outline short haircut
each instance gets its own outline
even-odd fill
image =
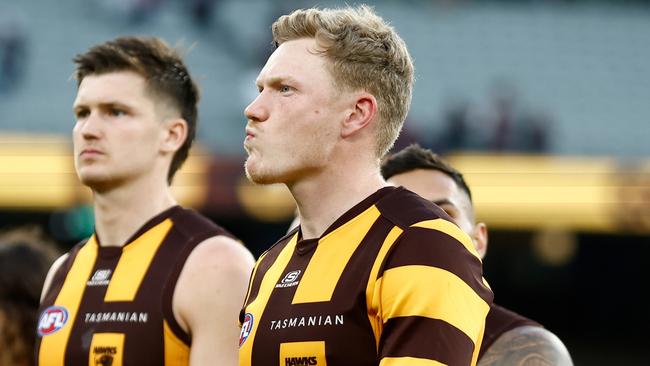
[[[438,155],[427,149],[423,148],[417,144],[413,144],[400,151],[387,157],[382,161],[381,170],[382,177],[387,180],[396,175],[419,169],[437,170],[449,176],[467,195],[471,204],[472,200],[471,190],[466,183],[462,174]]]
[[[170,184],[175,174],[185,161],[196,135],[198,112],[199,91],[180,55],[177,51],[171,48],[162,39],[150,37],[120,37],[110,41],[92,46],[89,50],[76,56],[73,61],[76,65],[75,77],[79,86],[86,76],[103,74],[124,71],[132,71],[140,75],[146,80],[147,92],[175,108],[186,122],[188,130],[186,139],[183,144],[174,155],[168,171],[168,180]]]
[[[336,87],[351,91],[364,90],[374,95],[377,100],[379,121],[376,143],[376,153],[379,158],[388,152],[397,138],[408,112],[411,100],[414,69],[412,61],[404,42],[390,25],[389,25],[368,6],[363,5],[358,7],[349,7],[338,9],[315,9],[297,10],[288,15],[281,16],[272,26],[273,40],[276,47],[288,41],[304,38],[314,38],[320,48],[319,52],[329,61],[329,70],[334,80]]]

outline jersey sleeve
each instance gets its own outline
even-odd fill
[[[444,219],[417,222],[404,230],[387,256],[377,277],[373,297],[373,305],[382,324],[378,345],[380,366],[420,365],[476,365],[486,318],[494,296],[482,276],[482,264],[469,237],[454,224]]]

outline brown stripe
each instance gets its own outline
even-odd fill
[[[286,235],[260,256],[261,259],[256,266],[254,278],[251,279],[252,283],[250,287],[251,291],[247,297],[245,306],[254,301],[258,295],[262,281],[267,272],[276,260],[282,251],[289,242],[293,236]],[[243,322],[243,314],[240,314],[242,319],[239,320]]]
[[[437,267],[448,271],[459,277],[469,286],[484,300],[489,303],[493,296],[491,291],[483,285],[482,274],[482,264],[480,260],[466,249],[463,244],[447,234],[435,230],[420,228],[409,228],[400,238],[389,255],[383,269],[380,271],[379,278],[387,269],[409,265],[421,265]]]
[[[331,225],[327,229],[321,236],[322,238],[342,225],[346,223],[366,210],[371,206],[377,202],[381,202],[385,197],[389,196],[395,192],[397,188],[392,186],[388,186],[380,189],[364,199],[342,215]]]
[[[346,297],[353,293],[364,293],[365,290],[360,292],[360,289],[365,289],[367,286],[365,279],[368,279],[372,268],[372,264],[377,256],[386,237],[393,227],[392,223],[380,216],[375,222],[366,235],[350,259],[342,273],[332,298],[333,301],[345,301]]]
[[[411,316],[407,317],[392,318],[385,323],[380,343],[380,357],[414,357],[435,360],[446,365],[470,365],[475,344],[463,332],[443,321],[424,317]]]
[[[401,187],[397,187],[392,193],[375,204],[383,215],[397,226],[404,229],[415,223],[427,220],[442,218],[451,221],[448,215],[436,205],[412,192]]]

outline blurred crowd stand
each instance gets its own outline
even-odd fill
[[[5,9],[0,8],[1,15],[0,16],[0,94],[7,93],[15,89],[23,78],[25,70],[27,53],[27,36],[24,28],[18,19],[12,16],[10,12]]]

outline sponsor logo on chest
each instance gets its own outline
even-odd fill
[[[87,281],[87,286],[105,286],[109,284],[110,280],[110,276],[112,271],[109,269],[97,269],[89,281]]]
[[[344,314],[319,314],[321,315],[316,315],[293,317],[275,320],[270,320],[270,330],[278,330],[290,328],[315,327],[338,326],[344,326]]]
[[[279,283],[275,285],[275,288],[285,288],[297,286],[299,283],[298,279],[301,273],[301,270],[296,270],[294,271],[288,272]]]
[[[89,323],[119,322],[120,323],[147,323],[149,314],[146,312],[87,312],[84,316],[84,322]]]

